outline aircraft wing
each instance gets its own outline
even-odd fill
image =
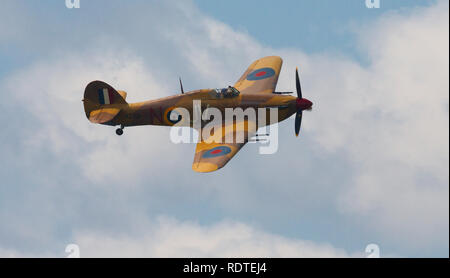
[[[257,60],[251,64],[234,86],[238,90],[242,93],[266,93],[270,94],[275,90],[278,79],[281,69],[282,63],[282,59],[277,56],[269,56]]]
[[[93,123],[106,123],[110,121],[115,118],[116,115],[120,112],[120,108],[101,108],[96,110],[92,110],[89,115],[89,120]]]
[[[226,133],[227,129],[224,125],[222,128],[222,133],[218,135],[215,134],[207,138],[202,138],[202,140],[197,143],[194,160],[192,167],[193,170],[197,172],[211,172],[219,169],[226,165],[228,161],[232,159],[237,152],[247,143],[249,139],[256,131],[256,124],[246,120],[239,123],[233,123],[233,128],[229,127],[230,132],[228,132],[229,136],[232,134],[235,139],[238,132],[242,132],[243,140],[239,141],[233,140],[234,143],[226,143]],[[208,141],[214,139],[221,139],[220,143],[215,143],[219,141],[217,140],[214,142]]]

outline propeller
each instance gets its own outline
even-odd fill
[[[303,110],[308,109],[310,109],[312,105],[312,102],[302,97],[302,93],[298,71],[298,68],[296,68],[296,89],[297,95],[296,106],[297,108],[295,120],[295,132],[296,136],[298,136],[300,131],[302,119],[303,117]]]
[[[295,133],[297,137],[298,137],[301,126],[302,118],[303,117],[302,114],[303,114],[301,110],[299,110],[296,112],[295,125]]]
[[[296,69],[296,89],[298,98],[302,99],[302,93],[301,89],[300,80],[298,72],[298,66]]]

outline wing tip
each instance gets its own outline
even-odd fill
[[[198,163],[194,163],[192,166],[193,171],[203,173],[213,172],[219,169],[218,165],[211,163],[204,162],[200,162]]]

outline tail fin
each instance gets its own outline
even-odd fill
[[[127,93],[122,91],[117,91],[112,87],[106,83],[101,81],[91,81],[87,86],[84,93],[84,100],[83,98],[85,112],[88,119],[93,123],[108,124],[111,122],[120,111],[123,106],[128,104],[125,100]]]

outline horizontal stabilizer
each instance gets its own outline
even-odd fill
[[[127,96],[127,92],[119,90],[117,91],[121,97],[125,100]]]

